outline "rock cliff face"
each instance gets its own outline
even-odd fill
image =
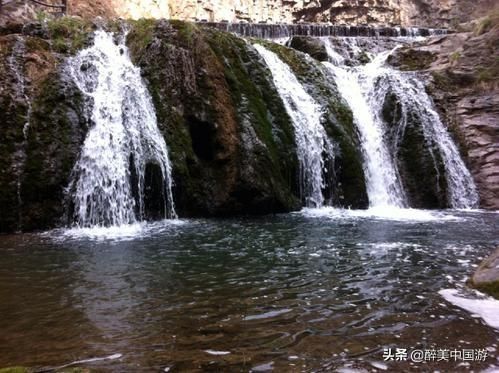
[[[454,28],[460,23],[469,21],[484,16],[488,13],[495,7],[497,8],[497,2],[494,0],[401,0],[399,5],[400,13],[400,23],[403,25],[423,25],[427,27],[447,27]]]
[[[61,39],[48,40],[35,35],[44,35],[47,39],[50,32],[34,26],[30,31],[31,35],[11,34],[0,38],[0,79],[2,83],[0,91],[0,122],[2,126],[0,133],[0,183],[2,191],[0,201],[2,213],[0,219],[0,231],[29,230],[53,226],[63,215],[64,188],[86,132],[87,124],[81,103],[82,96],[61,68],[62,54],[54,52],[54,47],[67,50]]]
[[[462,153],[466,155],[469,168],[473,175],[479,190],[483,208],[499,209],[499,14],[493,14],[475,23],[472,30],[442,37],[414,48],[404,48],[392,57],[391,62],[400,68],[408,70],[422,70],[428,74],[429,82],[428,88],[455,138],[461,146]]]
[[[111,22],[104,26],[120,35],[128,28],[127,42],[132,59],[140,68],[154,103],[160,131],[164,134],[173,166],[174,198],[178,216],[217,216],[291,211],[301,207],[298,189],[298,167],[294,142],[293,126],[274,85],[270,72],[255,49],[243,40],[230,34],[178,21],[141,20],[133,22]],[[93,125],[88,110],[88,99],[76,87],[67,71],[64,59],[91,44],[95,24],[72,18],[65,18],[44,24],[27,24],[21,33],[14,27],[11,31],[4,29],[0,41],[0,121],[2,128],[0,132],[0,231],[45,229],[70,224],[68,216],[68,186],[72,171],[88,129]],[[277,53],[291,65],[299,77],[324,108],[324,124],[336,145],[335,178],[328,187],[337,206],[360,208],[367,206],[364,177],[350,110],[340,99],[333,82],[327,80],[319,63],[292,49],[274,46]]]
[[[296,210],[302,205],[298,190],[298,173],[293,126],[273,82],[270,72],[251,43],[227,33],[179,21],[140,20],[136,21],[115,21],[99,25],[120,35],[128,29],[127,43],[133,61],[140,68],[154,103],[159,127],[168,146],[173,167],[174,198],[179,216],[220,216],[250,213],[269,213]],[[93,125],[88,110],[88,99],[77,88],[67,73],[65,59],[92,43],[94,23],[76,18],[64,18],[44,23],[31,23],[2,30],[0,38],[0,155],[0,231],[45,229],[68,224],[65,214],[68,210],[68,186],[72,169],[88,130]],[[402,69],[424,71],[429,77],[429,89],[453,135],[460,145],[478,186],[483,208],[499,209],[498,49],[498,18],[494,15],[476,24],[473,31],[441,37],[421,45],[402,48],[389,61]],[[261,40],[250,40],[263,44],[288,64],[307,91],[323,109],[322,122],[334,146],[334,163],[326,197],[336,206],[359,208],[368,207],[358,135],[349,109],[341,98],[333,79],[320,62],[325,56],[322,44],[316,43],[317,39],[295,38],[292,43],[294,49]],[[425,187],[425,177],[433,178],[431,169],[420,175],[408,169],[405,178],[414,184],[414,207],[445,207],[439,194]],[[398,105],[387,97],[383,115],[396,121]],[[416,147],[421,171],[428,163],[427,156]],[[409,144],[422,143],[420,134],[410,132]],[[315,59],[295,49],[310,52]],[[414,157],[409,155],[407,160],[413,163]]]
[[[144,18],[165,18],[195,21],[261,22],[274,23],[313,22],[330,22],[338,24],[400,25],[404,26],[447,27],[482,16],[495,5],[495,0],[322,0],[144,0],[68,0],[69,14],[87,17],[103,16],[135,19]],[[17,7],[10,5],[0,18],[0,22],[5,19],[36,18],[36,11],[46,11],[47,9],[31,3],[26,3],[16,0]],[[60,4],[58,0],[47,0],[48,3]]]
[[[299,207],[300,203],[293,195],[295,180],[293,172],[296,168],[292,127],[275,90],[266,78],[266,71],[243,41],[224,33],[200,30],[190,24],[175,22],[139,21],[133,24],[128,38],[133,60],[141,68],[155,104],[158,118],[158,125],[165,136],[173,164],[174,192],[177,209],[181,216],[203,216],[245,213],[264,213],[293,210]]]
[[[367,1],[363,0],[320,0],[315,3],[311,3],[294,12],[294,19],[310,22],[331,22],[335,24],[368,24],[391,25],[401,25],[401,13],[398,0],[371,0]]]

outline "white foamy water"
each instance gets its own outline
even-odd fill
[[[230,351],[225,351],[209,350],[205,350],[203,351],[211,355],[220,356],[226,355],[230,354]]]
[[[379,107],[373,105],[376,93],[374,88],[379,69],[387,57],[387,53],[380,55],[367,65],[354,68],[343,66],[344,59],[339,54],[335,52],[328,39],[324,39],[327,51],[331,59],[331,63],[324,63],[333,73],[340,93],[350,106],[359,133],[364,161],[363,166],[366,179],[366,184],[370,207],[408,207],[406,199],[397,169],[384,140],[384,125],[379,116]]]
[[[399,126],[398,135],[402,135],[407,124],[409,113],[416,115],[421,125],[427,143],[434,143],[443,160],[446,176],[449,206],[458,209],[472,209],[478,207],[479,197],[472,177],[465,165],[454,142],[440,119],[433,102],[426,92],[424,84],[415,74],[401,72],[386,65],[386,60],[392,51],[381,52],[369,63],[363,66],[351,67],[344,66],[344,58],[335,51],[329,39],[323,40],[331,62],[324,63],[334,75],[340,92],[352,110],[355,122],[359,131],[364,160],[364,168],[370,207],[409,207],[394,157],[390,154],[384,134],[386,130],[381,112],[386,94],[391,91],[395,94],[401,106],[402,117]],[[438,173],[436,156],[429,146],[429,151],[432,156]]]
[[[91,358],[80,360],[74,361],[70,363],[50,369],[53,371],[59,370],[73,366],[78,365],[97,362],[101,361],[110,360],[115,360],[120,358],[123,356],[121,353],[118,353],[107,356]]]
[[[305,90],[287,64],[280,60],[275,53],[258,44],[253,45],[265,61],[272,74],[274,83],[284,103],[287,112],[292,120],[295,132],[295,139],[300,169],[300,194],[307,207],[318,207],[324,205],[324,199],[322,191],[326,185],[324,178],[325,164],[323,154],[332,156],[333,152],[332,145],[328,138],[324,128],[321,123],[322,110],[320,106]]]
[[[55,241],[63,241],[69,239],[86,239],[100,241],[104,240],[123,241],[133,240],[138,238],[151,236],[159,233],[165,230],[188,224],[188,220],[174,219],[166,219],[161,221],[149,222],[139,222],[131,224],[127,224],[116,226],[111,226],[107,227],[103,226],[85,227],[82,228],[76,227],[68,229],[56,229],[43,234],[50,237]]]
[[[291,312],[291,309],[281,309],[279,310],[275,310],[263,313],[262,314],[250,315],[243,317],[243,320],[246,321],[257,320],[271,318],[290,312]]]
[[[439,291],[439,293],[446,301],[471,313],[477,315],[484,320],[484,322],[494,328],[499,330],[499,301],[491,297],[476,298],[462,297],[457,289],[444,289]]]
[[[452,214],[452,211],[443,211],[414,209],[408,208],[386,207],[376,207],[365,210],[355,210],[327,207],[323,207],[318,209],[310,208],[304,208],[299,213],[309,217],[318,217],[336,219],[356,219],[360,218],[398,221],[417,222],[424,222],[428,221],[432,222],[441,221],[458,221],[463,220],[463,218]]]
[[[471,174],[464,163],[454,142],[443,124],[432,100],[426,92],[423,82],[414,73],[404,73],[385,66],[380,72],[381,80],[377,90],[378,106],[382,106],[382,99],[389,90],[396,94],[401,106],[402,115],[399,133],[403,133],[408,121],[408,113],[416,115],[422,127],[424,136],[428,143],[434,142],[443,160],[446,176],[448,195],[448,203],[450,207],[458,209],[470,209],[477,208],[479,204],[479,196]],[[435,164],[436,160],[433,151],[429,148]]]
[[[93,46],[80,52],[67,62],[68,69],[77,85],[87,98],[92,111],[91,118],[92,126],[89,130],[79,157],[73,169],[71,181],[68,188],[74,207],[74,221],[78,227],[107,226],[121,226],[135,223],[143,219],[146,165],[154,165],[160,168],[164,185],[164,205],[165,217],[175,217],[171,188],[171,166],[165,141],[157,126],[156,116],[151,98],[141,77],[139,68],[133,65],[124,42],[115,42],[113,34],[102,31],[96,31]]]

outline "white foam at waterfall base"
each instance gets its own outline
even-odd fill
[[[332,156],[333,152],[331,143],[321,123],[322,110],[320,106],[305,90],[287,64],[280,60],[275,53],[258,44],[253,45],[263,58],[271,72],[275,86],[284,103],[286,110],[292,121],[295,132],[295,139],[300,169],[300,195],[305,202],[305,206],[312,207],[318,207],[323,205],[324,199],[322,192],[326,184],[324,179],[325,165],[323,154]]]
[[[471,313],[478,316],[484,320],[484,322],[494,328],[499,330],[499,300],[491,298],[477,292],[475,293],[482,296],[472,298],[470,294],[465,297],[460,295],[458,289],[444,289],[439,291],[439,293],[446,301]]]
[[[376,207],[365,210],[356,210],[328,207],[324,207],[316,209],[312,208],[304,208],[298,213],[309,217],[335,219],[367,219],[384,220],[406,222],[428,222],[463,221],[463,217],[452,214],[452,210],[448,211],[441,211],[391,207],[382,206],[384,207]]]
[[[77,227],[108,226],[121,226],[135,223],[141,220],[144,214],[144,182],[146,165],[151,163],[159,166],[164,181],[165,217],[175,217],[171,188],[171,167],[165,142],[157,126],[156,116],[151,98],[141,77],[139,69],[132,64],[123,40],[116,42],[113,34],[102,31],[95,31],[94,46],[81,51],[74,57],[67,60],[67,67],[76,84],[87,99],[87,104],[91,109],[91,125],[79,157],[72,171],[72,178],[68,188],[74,207],[74,219]]]
[[[118,225],[106,227],[102,226],[86,227],[78,227],[67,229],[56,229],[49,231],[44,234],[55,241],[67,242],[68,239],[82,240],[105,241],[109,240],[114,241],[123,241],[134,240],[143,237],[148,237],[159,234],[166,231],[174,230],[178,227],[188,224],[188,220],[176,219],[167,219],[153,222],[139,222],[131,224]]]

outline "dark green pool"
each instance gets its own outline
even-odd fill
[[[451,371],[474,369],[478,370],[497,365],[499,331],[488,325],[480,318],[447,302],[437,291],[444,289],[460,289],[477,264],[499,244],[499,214],[474,212],[424,212],[402,211],[393,219],[374,217],[369,214],[334,210],[312,211],[293,214],[224,220],[190,220],[152,224],[121,231],[61,231],[0,237],[0,367],[19,365],[38,368],[63,365],[77,360],[121,354],[119,358],[89,362],[79,365],[99,371],[243,371],[317,371],[358,369],[400,371],[409,369]],[[488,348],[488,358],[483,362],[433,361],[422,363],[383,361],[383,348]]]

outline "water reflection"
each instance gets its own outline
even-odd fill
[[[382,348],[388,346],[408,347],[438,345],[455,348],[468,344],[476,348],[493,347],[499,335],[494,329],[445,301],[437,292],[442,289],[461,286],[475,264],[498,243],[499,219],[498,215],[453,211],[456,219],[441,221],[396,221],[363,216],[328,218],[305,213],[251,219],[186,221],[181,224],[158,224],[144,227],[147,233],[127,238],[83,236],[58,231],[43,235],[5,236],[0,245],[0,329],[0,366],[12,365],[47,366],[85,358],[122,353],[122,358],[106,362],[94,362],[92,366],[115,371],[158,370],[168,367],[172,370],[232,370],[269,369],[291,371],[336,369],[346,364],[372,369],[371,362],[382,361]],[[491,352],[493,363],[498,352]]]

